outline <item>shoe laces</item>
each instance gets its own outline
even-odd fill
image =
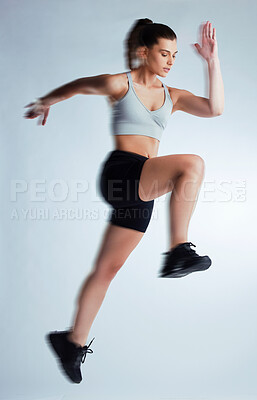
[[[193,246],[196,247],[196,245],[195,245],[191,242],[184,242],[183,245],[185,246],[183,246],[185,250],[189,252],[189,253],[194,255],[197,254],[194,249],[193,249],[189,246]],[[174,250],[169,250],[169,251],[162,253],[162,254],[166,255],[171,253]],[[176,247],[175,248],[176,250]]]
[[[77,358],[76,362],[79,367],[80,362],[84,363],[85,362],[86,354],[89,353],[93,353],[93,350],[89,348],[91,344],[95,338],[95,337],[90,341],[89,345],[85,345],[85,346],[81,348],[77,348]]]

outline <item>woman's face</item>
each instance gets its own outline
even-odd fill
[[[169,71],[173,65],[175,61],[176,53],[178,52],[177,47],[177,43],[176,39],[172,40],[163,38],[158,38],[158,44],[156,44],[150,49],[143,47],[142,49],[144,53],[145,60],[143,65],[147,67],[149,70],[159,76],[166,77]]]

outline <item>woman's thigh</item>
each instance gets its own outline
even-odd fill
[[[179,176],[186,172],[193,174],[203,175],[204,167],[204,161],[200,156],[193,154],[180,154],[176,155],[172,155],[156,157],[148,159],[144,164],[140,176],[138,193],[141,200],[148,201],[155,199],[173,190],[175,183]]]
[[[116,272],[125,262],[128,257],[135,248],[142,238],[144,233],[136,230],[115,225],[108,223],[107,227],[104,233],[100,247],[94,263],[96,271],[101,270],[105,270]]]

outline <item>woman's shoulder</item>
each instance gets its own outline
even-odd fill
[[[124,72],[121,72],[113,74],[108,74],[108,79],[110,82],[110,84],[116,87],[118,87],[123,84],[127,82],[127,73],[128,71]]]
[[[108,78],[109,94],[107,97],[111,105],[122,97],[124,96],[127,91],[128,87],[127,78],[127,72],[119,72],[121,73],[109,74],[108,73]]]
[[[166,86],[169,92],[173,105],[175,106],[176,103],[182,90],[182,89],[177,88],[168,86],[167,84]]]

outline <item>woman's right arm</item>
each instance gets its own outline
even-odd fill
[[[114,95],[118,88],[118,84],[117,80],[114,75],[106,74],[99,75],[90,77],[85,77],[77,79],[59,87],[58,88],[39,98],[34,102],[27,105],[24,107],[31,107],[24,116],[25,118],[32,119],[42,115],[44,116],[39,124],[45,125],[49,112],[50,106],[56,103],[67,99],[77,94],[110,95]]]

